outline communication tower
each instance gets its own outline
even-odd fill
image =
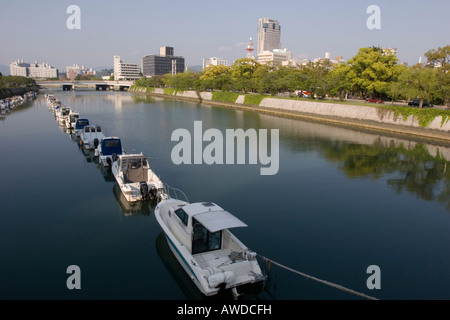
[[[246,49],[247,53],[247,58],[251,59],[255,59],[253,55],[254,47],[254,43],[252,39],[251,37]]]

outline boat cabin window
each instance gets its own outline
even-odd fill
[[[192,254],[196,254],[221,249],[222,231],[218,231],[214,233],[212,233],[194,219],[193,220],[193,227],[192,250]]]
[[[101,127],[99,126],[96,127],[96,132],[102,132]]]
[[[84,130],[84,132],[89,133],[90,131],[90,127],[85,127]]]
[[[189,218],[185,211],[183,209],[179,209],[175,211],[175,214],[178,216],[185,226],[187,226],[188,222],[188,218]]]

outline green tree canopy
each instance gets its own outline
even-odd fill
[[[402,69],[397,63],[398,59],[390,51],[384,52],[381,48],[375,47],[370,47],[368,48],[361,48],[356,56],[355,56],[346,62],[350,67],[347,74],[347,79],[351,88],[354,92],[358,92],[363,96],[385,96],[388,92],[390,82],[396,81]]]

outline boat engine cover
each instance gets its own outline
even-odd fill
[[[148,185],[145,181],[141,181],[143,182],[140,182],[140,192],[143,199],[147,199],[149,195]]]
[[[210,287],[215,288],[217,287],[223,283],[229,284],[233,282],[235,278],[235,275],[233,271],[226,271],[219,273],[215,274],[208,277],[208,282]]]

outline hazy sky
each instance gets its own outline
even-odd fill
[[[377,46],[398,48],[398,57],[411,65],[417,62],[426,51],[450,44],[450,0],[419,1],[415,0],[326,0],[307,1],[299,0],[217,1],[195,0],[142,1],[138,0],[83,1],[49,0],[29,1],[19,0],[10,1],[0,0],[0,65],[8,65],[19,58],[29,62],[47,62],[65,73],[65,67],[75,63],[89,67],[112,67],[114,55],[120,55],[125,62],[140,63],[143,55],[159,53],[160,46],[171,46],[175,48],[175,54],[185,56],[187,66],[201,65],[204,57],[216,56],[226,59],[231,63],[236,59],[246,56],[245,46],[251,36],[256,41],[258,17],[266,17],[278,20],[282,26],[281,41],[283,47],[293,52],[294,57],[312,59],[325,56],[325,52],[331,52],[331,57],[342,56],[346,60],[355,55],[360,47]],[[365,24],[369,16],[366,12],[369,5],[378,5],[381,10],[381,30],[369,30]],[[66,13],[67,7],[74,4],[81,8],[81,30],[69,30],[65,24],[70,15]]]

